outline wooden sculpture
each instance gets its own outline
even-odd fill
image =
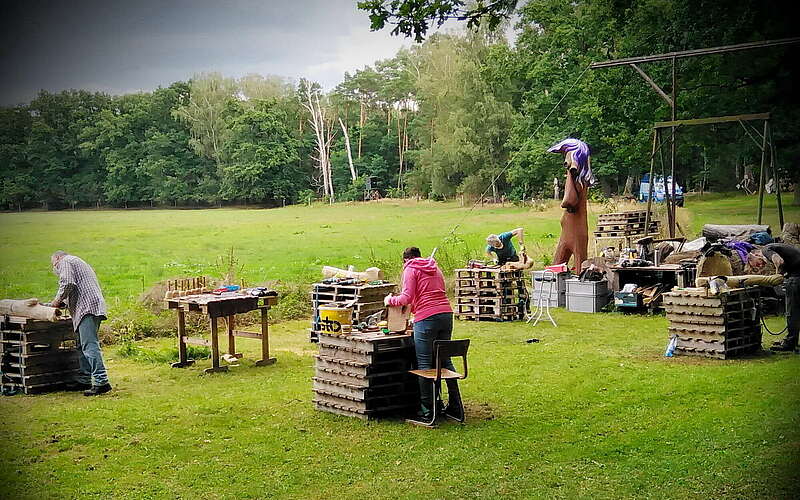
[[[561,206],[565,211],[561,219],[561,235],[553,257],[553,264],[568,263],[572,256],[574,260],[574,265],[578,274],[582,271],[582,263],[587,259],[588,237],[587,204],[588,190],[595,182],[591,167],[590,149],[586,143],[574,138],[568,138],[548,149],[549,152],[560,153],[564,154],[564,165],[566,170],[564,188],[564,194]]]

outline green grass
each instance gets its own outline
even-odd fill
[[[247,359],[227,374],[200,375],[208,360],[184,370],[121,356],[116,345],[105,348],[114,393],[91,400],[74,393],[0,398],[0,498],[466,498],[617,498],[622,497],[733,498],[791,498],[799,490],[800,448],[800,356],[778,355],[734,361],[663,358],[667,338],[665,318],[602,314],[588,315],[556,310],[559,326],[456,322],[455,337],[471,339],[470,376],[461,386],[468,406],[468,425],[446,424],[434,431],[391,421],[367,423],[314,411],[310,402],[314,346],[306,342],[306,321],[285,321],[271,328],[276,366],[254,367],[258,344],[247,338],[237,342]],[[473,215],[452,204],[393,202],[383,204],[300,207],[266,211],[246,210],[31,213],[0,215],[0,290],[3,297],[50,296],[56,283],[48,268],[48,254],[59,247],[86,258],[98,271],[114,312],[123,312],[154,281],[193,270],[215,271],[214,260],[233,244],[249,281],[313,281],[321,264],[343,265],[396,260],[403,247],[413,243],[430,250],[456,222],[465,221],[459,234],[468,244],[467,252],[478,252],[485,233],[523,225],[543,253],[555,242],[546,233],[558,234],[557,210],[533,212],[517,208],[478,209]],[[690,200],[693,229],[705,222],[748,222],[753,198]],[[164,353],[173,345],[171,339],[151,339],[138,343],[145,350]],[[800,220],[794,207],[786,219]],[[781,319],[773,319],[770,326],[780,328]],[[450,248],[454,260],[462,250]]]

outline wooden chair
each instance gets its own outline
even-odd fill
[[[470,340],[464,339],[462,340],[436,340],[433,345],[434,357],[434,368],[430,369],[424,369],[410,370],[411,373],[424,379],[430,380],[433,386],[433,405],[432,416],[430,422],[424,422],[421,424],[431,427],[435,425],[439,404],[441,400],[440,389],[441,381],[451,379],[465,379],[468,373],[467,356]],[[461,357],[463,361],[463,374],[461,374],[443,367],[444,361],[453,357]],[[464,423],[465,415],[463,403],[459,395],[458,402],[461,412],[461,418],[456,420]],[[454,402],[448,401],[449,405]]]

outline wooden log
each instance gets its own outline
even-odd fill
[[[383,276],[382,272],[379,268],[373,267],[369,268],[362,272],[347,270],[325,265],[322,269],[323,277],[328,278],[335,277],[340,278],[357,279],[369,282],[374,281],[381,280]]]
[[[702,229],[702,236],[713,242],[721,239],[730,237],[739,240],[747,240],[751,234],[758,232],[764,232],[771,233],[770,226],[766,225],[751,224],[747,225],[727,225],[705,224]]]
[[[36,298],[21,300],[16,300],[10,299],[0,300],[0,315],[10,315],[39,320],[54,322],[58,320],[61,315],[61,311],[58,308],[41,305]]]

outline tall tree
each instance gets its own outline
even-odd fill
[[[315,136],[315,145],[316,159],[320,172],[323,185],[323,195],[332,203],[334,199],[334,189],[330,158],[331,145],[335,136],[335,131],[333,127],[333,114],[327,106],[323,106],[319,87],[306,80],[302,80],[301,85],[304,90],[304,99],[303,104],[309,115],[308,119]]]
[[[189,125],[191,132],[191,145],[199,154],[213,161],[221,174],[224,162],[223,149],[229,133],[228,124],[228,106],[238,93],[236,82],[231,78],[227,78],[218,73],[204,73],[194,77],[191,81],[191,89],[187,101],[183,103],[173,111],[175,116]]]
[[[226,157],[230,159],[223,169],[222,192],[226,199],[265,202],[287,199],[291,202],[296,200],[298,192],[308,184],[298,166],[298,141],[291,135],[291,127],[286,112],[280,109],[275,99],[259,99],[247,105],[239,103],[240,109],[235,112],[230,122],[230,138],[226,145]]]

